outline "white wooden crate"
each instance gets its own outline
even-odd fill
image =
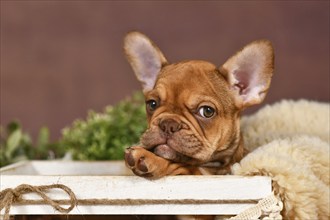
[[[69,214],[96,214],[127,214],[131,215],[140,214],[171,214],[180,215],[184,214],[195,215],[213,214],[214,215],[235,215],[252,206],[259,200],[271,195],[271,178],[258,176],[252,177],[228,176],[173,176],[167,177],[157,180],[149,180],[136,176],[132,176],[130,171],[126,168],[123,161],[101,162],[44,161],[29,161],[8,166],[0,169],[0,189],[13,188],[21,184],[38,185],[62,184],[72,189],[78,200],[88,199],[107,200],[125,199],[132,200],[147,199],[164,200],[164,204],[125,205],[79,205],[72,210]],[[61,214],[48,205],[15,205],[11,207],[10,213],[14,215],[20,214],[24,215],[41,214]],[[67,199],[67,196],[57,190],[53,190],[48,195],[53,199]],[[194,200],[195,202],[191,204],[179,204],[175,203],[171,204],[172,200]],[[204,200],[217,201],[222,200],[220,204],[199,204],[198,201],[206,201]],[[36,194],[28,194],[23,197],[27,199],[40,199]]]

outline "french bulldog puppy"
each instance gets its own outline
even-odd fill
[[[255,41],[247,45],[229,59],[219,68],[213,64],[202,60],[190,60],[170,64],[158,47],[144,34],[137,32],[132,32],[127,34],[124,40],[124,50],[128,60],[137,78],[141,83],[146,102],[146,109],[149,126],[141,138],[141,145],[128,148],[125,152],[125,158],[126,164],[136,175],[152,179],[156,179],[169,175],[228,174],[232,164],[238,162],[247,154],[240,130],[240,119],[241,111],[250,106],[261,103],[264,99],[269,88],[274,68],[274,57],[273,48],[270,42],[266,40]]]

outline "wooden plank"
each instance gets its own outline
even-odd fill
[[[174,205],[168,204],[166,205],[150,205],[128,206],[113,206],[105,205],[83,206],[78,206],[72,210],[69,214],[64,215],[236,215],[249,208],[255,204],[226,204],[218,205],[214,204],[210,205],[203,204],[187,205]],[[55,210],[51,207],[46,205],[25,205],[23,206],[13,206],[10,211],[10,215],[57,215],[62,214]]]
[[[248,200],[258,200],[267,197],[271,192],[271,180],[267,177],[252,177],[226,176],[173,176],[151,181],[137,176],[115,176],[104,173],[119,172],[121,165],[115,169],[110,171],[106,168],[116,165],[112,162],[104,162],[97,172],[98,174],[103,169],[107,170],[100,176],[91,175],[98,166],[92,162],[89,166],[94,168],[83,175],[80,175],[83,170],[85,164],[78,164],[81,162],[67,162],[66,167],[76,168],[68,172],[63,170],[58,172],[76,174],[70,175],[51,175],[58,168],[65,168],[58,164],[63,162],[57,162],[58,166],[54,163],[50,164],[27,163],[26,166],[38,166],[43,165],[45,170],[37,169],[33,171],[43,172],[44,175],[30,175],[18,174],[16,165],[16,174],[11,173],[7,168],[2,170],[0,178],[0,189],[13,188],[21,184],[38,185],[62,184],[68,186],[76,195],[78,200],[83,199],[103,199],[107,200],[112,199],[154,199],[167,201],[170,200],[183,200],[192,199],[197,201],[197,204],[170,204],[120,205],[79,205],[69,214],[177,214],[201,214],[234,215],[255,204]],[[60,214],[49,206],[43,205],[26,205],[22,206],[16,205],[11,208],[11,214]],[[67,196],[58,190],[52,190],[48,195],[53,199],[67,199]],[[216,200],[231,201],[227,204],[199,204],[198,201],[206,200]],[[39,200],[40,198],[34,194],[29,194],[24,196],[25,199]],[[55,170],[50,170],[51,165]]]

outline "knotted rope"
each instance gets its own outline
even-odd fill
[[[281,216],[281,212],[283,208],[283,203],[278,197],[274,195],[271,195],[259,201],[258,204],[242,212],[236,216],[229,219],[232,220],[248,220],[253,219],[272,220],[280,220],[284,218]]]
[[[33,186],[26,184],[22,184],[13,189],[9,188],[1,191],[0,194],[0,211],[5,208],[4,216],[4,220],[11,219],[9,214],[12,204],[21,203],[31,204],[32,200],[27,200],[22,198],[23,194],[31,193],[35,193],[39,195],[43,199],[42,202],[51,205],[53,208],[62,213],[68,213],[76,206],[77,202],[76,196],[71,189],[66,186],[61,184],[57,184],[37,186]],[[60,189],[64,191],[68,195],[70,199],[66,201],[69,201],[70,206],[67,208],[62,207],[63,202],[54,200],[53,200],[45,194],[51,189]]]

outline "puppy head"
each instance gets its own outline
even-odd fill
[[[270,84],[273,68],[273,50],[270,42],[265,40],[252,42],[230,58],[219,68],[209,62],[193,60],[169,64],[159,48],[146,36],[138,32],[131,32],[125,37],[124,44],[125,53],[138,79],[141,83],[146,100],[146,109],[149,127],[141,138],[141,142],[146,148],[167,159],[177,162],[184,162],[190,164],[198,164],[221,159],[228,161],[223,155],[230,157],[236,150],[240,142],[239,119],[240,111],[249,106],[260,103],[264,99]]]

